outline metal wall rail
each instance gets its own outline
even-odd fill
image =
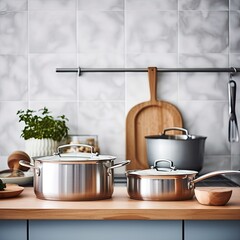
[[[82,73],[87,72],[147,72],[148,70],[148,68],[83,68],[77,67],[79,68],[56,68],[56,72],[63,73],[71,73],[73,72],[78,73],[79,77]],[[234,74],[238,72],[240,72],[240,68],[231,67],[229,68],[157,68],[157,71],[160,72],[228,72]]]

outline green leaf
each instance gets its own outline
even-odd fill
[[[32,138],[39,139],[48,138],[52,139],[56,141],[60,141],[68,136],[68,131],[69,129],[66,123],[68,121],[70,121],[63,115],[59,116],[55,118],[49,114],[52,112],[49,112],[48,108],[45,107],[36,111],[28,109],[24,111],[25,110],[19,110],[18,109],[17,114],[19,117],[19,122],[24,122],[25,126],[23,130],[22,129],[21,137],[22,137],[26,140]]]

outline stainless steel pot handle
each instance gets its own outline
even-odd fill
[[[189,136],[188,130],[184,128],[176,127],[170,127],[172,128],[167,128],[163,130],[163,135],[167,135],[165,133],[168,131],[176,130],[181,131],[185,133],[185,135]]]
[[[35,170],[37,175],[40,176],[40,168],[36,167],[32,164],[24,160],[19,160],[19,164],[22,166],[24,166]]]
[[[240,171],[230,170],[218,170],[220,171],[216,171],[205,174],[195,179],[190,181],[189,184],[189,188],[193,188],[195,183],[197,183],[206,179],[209,178],[219,175],[224,174],[232,174],[236,173],[239,174],[240,172]]]
[[[154,165],[150,168],[155,169],[158,171],[164,170],[167,168],[160,168],[157,166],[159,162],[162,162],[169,163],[169,167],[167,169],[173,170],[174,171],[178,169],[174,166],[173,161],[166,159],[158,159],[154,161]]]
[[[65,144],[67,145],[62,145],[57,148],[57,152],[53,154],[56,155],[57,155],[61,157],[62,150],[61,152],[60,150],[64,149],[62,148],[77,147],[86,147],[90,148],[90,151],[92,152],[88,153],[84,153],[84,156],[86,156],[86,154],[91,156],[89,157],[93,157],[99,155],[99,153],[93,153],[93,146],[85,144]],[[81,152],[78,152],[78,155],[81,156]],[[68,156],[69,158],[69,155]]]
[[[115,164],[114,165],[107,168],[107,172],[109,176],[110,174],[111,176],[112,172],[111,170],[117,168],[127,165],[132,161],[129,160],[125,160],[127,161],[123,161],[119,163]]]

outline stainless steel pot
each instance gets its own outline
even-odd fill
[[[240,173],[240,171],[236,171],[228,170],[211,172],[195,179],[196,174],[198,173],[197,171],[183,170],[177,170],[172,161],[163,159],[160,159],[155,161],[152,169],[138,170],[130,170],[126,172],[127,180],[127,190],[130,198],[140,200],[172,201],[185,200],[191,199],[194,195],[194,184],[207,178],[222,174]],[[158,163],[166,163],[170,164],[168,168],[162,168],[158,167]]]
[[[206,137],[202,136],[190,135],[186,129],[174,127],[175,128],[170,128],[164,129],[163,134],[157,135],[146,136],[147,158],[149,165],[153,166],[155,160],[161,158],[166,159],[170,159],[178,169],[186,169],[191,170],[200,171],[203,165],[205,144]],[[185,134],[179,135],[167,135],[166,133],[172,130],[178,130],[183,132]]]
[[[62,149],[71,146],[83,146],[82,144],[76,144],[72,145],[64,145],[59,147],[57,153],[52,156],[41,157],[33,158],[34,164],[30,164],[27,162],[21,160],[20,165],[29,167],[34,170],[34,191],[37,197],[41,199],[56,200],[91,200],[106,199],[111,197],[113,193],[113,184],[114,176],[113,169],[126,165],[131,161],[127,160],[117,164],[113,164],[115,157],[106,155],[98,155],[92,152],[92,147],[87,145],[83,145],[91,148],[91,153],[80,153],[72,154],[61,153]]]

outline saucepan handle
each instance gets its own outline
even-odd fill
[[[176,130],[184,132],[185,135],[189,136],[188,130],[184,128],[176,127],[173,127],[169,128],[165,128],[163,131],[163,135],[166,135],[166,132],[169,131]]]
[[[127,161],[123,161],[119,163],[115,164],[112,166],[108,167],[107,172],[109,176],[110,174],[111,176],[112,172],[111,170],[117,168],[127,165],[132,161],[129,160],[125,160]]]
[[[85,153],[77,152],[77,157],[82,157],[80,156],[86,157],[84,156],[89,157],[94,157],[99,155],[99,153],[94,153],[93,150],[93,146],[85,144],[65,144],[67,145],[62,145],[57,148],[57,152],[55,153],[54,154],[54,155],[58,155],[59,157],[63,157],[61,156],[62,150],[62,149],[72,147],[86,147],[90,149],[90,153]],[[72,156],[70,155],[72,154],[68,154],[68,157]],[[73,157],[76,157],[76,155],[73,155]]]
[[[150,168],[155,169],[158,171],[164,170],[165,171],[167,169],[170,171],[174,171],[178,169],[174,166],[173,161],[166,159],[158,159],[154,161],[154,165]],[[158,163],[168,163],[169,165],[169,167],[168,168],[162,168],[158,167]]]
[[[35,170],[37,175],[39,176],[40,174],[40,168],[38,167],[36,167],[32,164],[26,161],[22,160],[20,160],[19,163],[21,166],[24,166]]]
[[[193,185],[208,178],[210,178],[218,175],[225,174],[237,174],[235,173],[239,174],[240,172],[240,171],[230,170],[218,170],[220,171],[216,171],[205,174],[195,179],[190,181],[189,184],[189,188],[193,188],[195,186]]]

